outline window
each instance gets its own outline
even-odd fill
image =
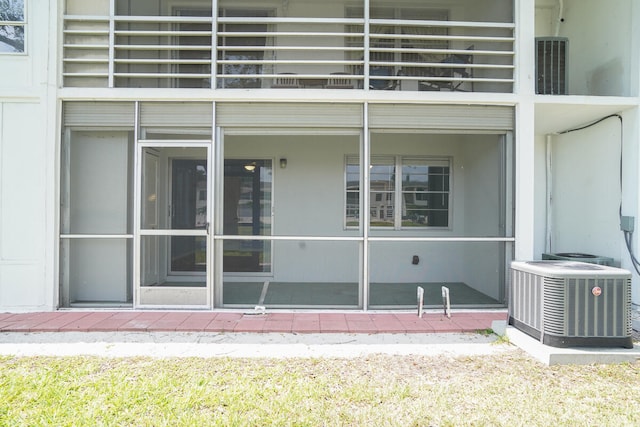
[[[177,37],[175,42],[180,48],[172,53],[173,57],[176,61],[173,70],[183,77],[175,79],[174,86],[182,88],[211,88],[211,35],[212,27],[211,23],[195,22],[183,22],[176,25],[176,30],[184,34]],[[199,17],[211,17],[211,9],[187,9],[181,8],[174,11],[174,15],[180,16]]]
[[[372,158],[370,170],[370,223],[372,227],[388,227],[398,229],[416,227],[449,227],[450,206],[450,158],[413,157],[409,156],[381,156]],[[346,167],[346,227],[357,227],[359,223],[358,209],[359,205],[359,164],[357,156],[348,156]]]
[[[346,169],[346,227],[357,227],[359,223],[359,184],[360,180],[359,163],[357,157],[353,158],[349,157],[347,160]]]
[[[431,226],[438,227],[447,227],[449,222],[449,161],[436,159],[402,158],[402,227]]]
[[[225,35],[218,37],[218,54],[219,66],[218,73],[230,77],[224,77],[219,80],[218,86],[225,88],[260,88],[262,84],[261,74],[265,72],[262,61],[269,59],[265,57],[266,51],[265,47],[273,41],[263,35],[270,30],[268,25],[258,22],[252,22],[250,18],[265,18],[275,15],[271,10],[244,10],[222,9],[218,12],[220,17],[247,18],[248,23],[224,23],[219,26],[219,32]]]
[[[0,53],[21,53],[25,52],[25,45],[24,41],[25,33],[25,7],[24,0],[0,0]]]

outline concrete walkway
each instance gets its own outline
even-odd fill
[[[307,334],[281,333],[232,333],[198,332],[37,332],[0,333],[0,356],[72,356],[81,355],[107,357],[151,357],[155,358],[178,357],[243,357],[248,358],[331,357],[346,358],[366,356],[371,354],[440,356],[462,356],[487,355],[516,349],[506,344],[498,345],[492,343],[497,339],[495,335],[451,333],[409,334],[402,333],[390,334],[311,333]]]
[[[67,311],[24,313],[0,313],[0,332],[211,332],[282,333],[349,333],[353,334],[408,333],[472,333],[490,328],[494,320],[507,320],[507,310],[454,312],[449,318],[438,312],[426,312],[421,318],[415,313],[391,313],[329,312],[316,313],[306,312],[270,312],[263,314],[225,311],[211,312],[177,311]]]

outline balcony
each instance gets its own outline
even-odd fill
[[[218,2],[216,16],[210,2],[183,8],[136,10],[137,4],[118,1],[114,6],[115,14],[103,13],[109,10],[109,1],[90,3],[67,2],[63,33],[63,84],[67,87],[113,87],[241,89],[254,88],[292,89],[323,89],[490,92],[509,93],[513,91],[515,30],[510,1],[504,1],[499,14],[492,15],[496,1],[454,1],[445,8],[420,1],[406,3],[400,8],[393,3],[371,0],[366,18],[364,5],[358,6],[339,0],[321,8],[309,0],[290,0],[260,3],[260,7],[243,8],[230,0]]]

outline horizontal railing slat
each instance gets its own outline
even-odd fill
[[[211,60],[172,59],[156,58],[115,58],[114,61],[117,64],[159,64],[168,65],[172,64],[183,65],[211,65]]]
[[[119,30],[115,29],[115,35],[118,36],[144,37],[149,36],[189,36],[208,37],[212,36],[212,31],[194,31],[186,30],[182,31],[174,30],[169,30],[165,31],[161,30]]]
[[[373,48],[369,48],[370,52],[387,53],[420,53],[440,55],[467,55],[510,56],[514,56],[514,51],[510,50],[501,51],[499,50],[477,50],[455,49],[437,49],[415,48]]]
[[[472,36],[455,36],[433,35],[423,35],[401,34],[393,34],[371,33],[369,38],[376,39],[388,39],[413,40],[436,41],[453,41],[496,42],[506,42],[513,43],[516,39],[513,37],[504,37]]]
[[[115,72],[114,75],[116,77],[144,78],[190,78],[197,79],[206,78],[210,78],[212,74],[180,73],[147,73],[139,72],[141,73],[130,72],[126,73],[122,72]]]

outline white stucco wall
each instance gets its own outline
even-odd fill
[[[556,136],[552,144],[553,168],[553,227],[552,252],[583,252],[612,257],[619,263],[621,256],[619,241],[621,235],[618,215],[621,199],[620,165],[621,149],[621,129],[619,120],[611,118],[591,128]]]
[[[535,0],[535,35],[539,37],[545,37],[554,36],[556,31],[559,18],[559,2],[556,0]]]
[[[0,221],[0,306],[11,308],[25,308],[42,307],[47,305],[45,281],[45,238],[47,231],[45,227],[46,200],[45,174],[46,166],[45,149],[46,133],[41,119],[45,114],[42,106],[36,103],[23,102],[19,103],[5,102],[0,105],[2,131],[0,138],[0,206],[2,210]]]
[[[629,36],[632,31],[632,0],[603,1],[599,0],[564,0],[564,21],[560,26],[560,36],[569,37],[569,88],[571,94],[627,96],[631,95],[632,82],[631,67],[631,41]]]
[[[55,75],[51,73],[49,50],[55,52],[55,32],[50,31],[57,18],[56,12],[50,13],[49,2],[44,1],[27,5],[25,54],[0,54],[0,192],[0,310],[16,311],[42,309],[52,309],[55,305],[55,291],[52,280],[53,268],[53,201],[55,193],[54,171],[51,162],[54,150],[54,134],[50,125],[55,125],[55,103],[49,83],[55,82]]]

